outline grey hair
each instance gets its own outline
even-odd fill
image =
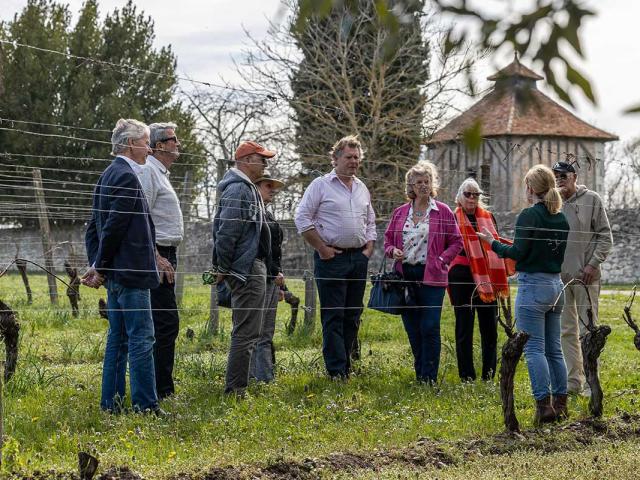
[[[150,134],[150,130],[148,126],[142,122],[134,119],[124,119],[120,118],[117,122],[112,134],[111,143],[112,141],[112,155],[116,155],[124,151],[128,148],[128,140],[138,140],[144,137],[145,134]]]
[[[475,178],[469,177],[464,180],[460,185],[457,192],[455,199],[457,205],[462,206],[463,194],[469,186],[481,194],[478,200],[478,204],[477,204],[480,208],[487,209],[488,205],[485,199],[486,198],[485,193],[480,187]]]
[[[155,149],[157,143],[165,138],[166,138],[166,130],[170,129],[177,130],[177,125],[172,122],[165,122],[163,123],[153,123],[149,125],[150,133],[150,144],[152,149]]]

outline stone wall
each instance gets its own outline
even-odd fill
[[[613,234],[614,246],[607,260],[602,266],[602,277],[603,283],[614,284],[634,284],[640,282],[640,250],[637,246],[640,235],[640,212],[633,210],[610,210],[608,214]],[[513,228],[515,224],[516,214],[512,213],[495,213],[496,220],[501,228],[501,233],[508,237],[513,236]]]
[[[603,268],[603,279],[605,283],[623,284],[640,282],[640,248],[637,248],[637,240],[640,235],[640,212],[633,210],[614,210],[609,212],[614,238],[614,248]],[[192,273],[199,273],[210,267],[212,246],[210,222],[190,223],[187,227],[186,255],[180,259],[183,270]],[[0,265],[5,265],[14,258],[17,243],[20,247],[20,254],[25,258],[39,262],[43,262],[42,244],[38,230],[24,229],[0,229]],[[305,270],[313,270],[312,251],[297,233],[292,222],[288,221],[281,223],[285,233],[283,247],[284,257],[283,268],[289,277],[302,277]],[[86,267],[83,227],[59,228],[54,227],[52,231],[53,240],[56,245],[54,253],[54,261],[57,270],[61,272],[64,260],[68,257],[71,244],[78,255],[78,264],[81,270]],[[512,236],[516,215],[512,213],[499,213],[495,216],[504,236]],[[386,225],[380,225],[378,230],[379,240],[376,245],[376,252],[371,264],[371,269],[379,269],[382,252],[383,235]]]

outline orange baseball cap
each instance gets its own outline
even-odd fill
[[[256,142],[252,141],[245,141],[240,144],[235,153],[235,159],[237,160],[242,158],[248,155],[254,154],[258,154],[262,156],[267,158],[271,158],[275,156],[276,152],[268,150],[261,145]]]

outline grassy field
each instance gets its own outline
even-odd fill
[[[187,279],[176,362],[177,395],[161,404],[172,415],[166,419],[133,414],[112,416],[99,411],[101,363],[108,323],[97,316],[97,299],[106,292],[82,289],[81,316],[73,319],[65,297],[57,308],[50,305],[44,276],[30,276],[35,296],[33,305],[27,305],[21,281],[15,274],[0,278],[0,298],[17,311],[22,326],[21,349],[17,373],[4,389],[5,433],[2,472],[75,471],[79,449],[97,454],[101,462],[100,472],[111,466],[127,465],[146,478],[170,477],[182,472],[202,472],[214,467],[270,464],[327,456],[335,452],[376,452],[407,447],[424,438],[447,445],[493,436],[503,431],[498,381],[461,384],[457,377],[452,310],[447,304],[442,317],[443,345],[441,361],[441,379],[436,389],[414,383],[411,353],[399,318],[365,310],[361,332],[363,360],[357,365],[358,373],[347,383],[331,382],[325,377],[320,349],[319,319],[315,335],[287,337],[283,328],[289,314],[289,306],[280,303],[275,340],[277,351],[277,381],[269,385],[252,385],[244,401],[222,397],[223,380],[230,326],[230,310],[221,309],[221,334],[213,338],[203,334],[208,316],[209,290],[194,277]],[[619,294],[601,297],[601,320],[614,328],[601,359],[603,385],[605,392],[605,418],[617,417],[622,412],[637,413],[640,378],[640,353],[633,347],[632,332],[620,318],[627,295]],[[515,455],[465,458],[433,474],[430,467],[408,469],[394,464],[376,471],[358,470],[362,478],[415,478],[420,471],[427,478],[499,478],[522,473],[527,467],[539,471],[572,455],[559,450],[540,457],[534,450]],[[600,475],[628,478],[621,474],[631,467],[640,444],[633,438],[586,447],[584,461],[594,456],[616,459],[601,465]],[[530,428],[533,409],[525,363],[520,364],[516,381],[517,412],[524,428]],[[571,464],[581,476],[569,474],[567,469],[529,478],[593,478],[581,464]],[[588,417],[586,398],[571,398],[572,418]],[[290,287],[301,296],[302,284],[291,283]],[[184,335],[188,327],[196,331],[193,340]],[[353,479],[355,473],[347,471],[334,474]]]

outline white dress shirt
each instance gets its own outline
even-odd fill
[[[371,202],[370,194],[365,184],[357,178],[353,178],[351,189],[347,187],[334,170],[328,174],[313,180],[304,193],[295,215],[295,223],[300,234],[314,228],[325,244],[340,248],[358,248],[364,246],[367,242],[376,240],[375,215]]]
[[[156,245],[177,247],[183,239],[184,231],[183,219],[178,198],[169,180],[170,172],[162,163],[153,156],[149,155],[138,176],[148,202],[150,213],[154,223],[156,232]]]
[[[143,168],[143,165],[138,164],[138,163],[126,156],[118,153],[117,157],[120,157],[124,159],[129,165],[132,169],[135,174],[139,176]]]

